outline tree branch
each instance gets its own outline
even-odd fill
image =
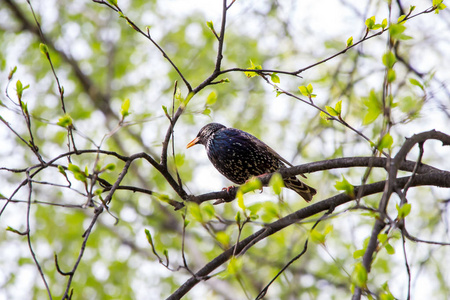
[[[189,279],[167,298],[167,300],[176,300],[182,297],[200,281],[199,278],[203,278],[230,259],[234,252],[238,255],[242,255],[242,251],[250,248],[258,242],[271,235],[285,228],[306,218],[313,216],[318,213],[340,206],[353,200],[353,198],[345,193],[342,193],[303,208],[276,221],[266,225],[258,231],[244,239],[236,245],[234,245],[212,260],[202,268],[193,276]],[[418,186],[429,185],[450,188],[450,172],[433,172],[431,173],[416,175],[412,181],[411,186]],[[383,192],[386,181],[379,182],[362,186],[356,186],[354,190],[354,194],[358,194],[362,188],[361,197]],[[396,183],[399,187],[403,187],[409,181],[410,177],[396,178]]]

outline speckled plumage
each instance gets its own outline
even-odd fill
[[[232,128],[228,128],[221,124],[217,123],[210,123],[203,127],[199,132],[196,138],[187,145],[187,148],[197,144],[201,144],[205,146],[208,157],[219,172],[231,181],[237,184],[244,184],[250,177],[274,172],[281,168],[285,168],[286,165],[293,166],[267,145],[252,135],[239,129]],[[296,176],[284,179],[285,186],[295,191],[307,201],[311,200],[312,196],[316,194],[316,190],[300,181]]]

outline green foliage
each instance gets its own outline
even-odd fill
[[[341,100],[337,102],[334,108],[330,106],[327,106],[325,107],[327,111],[331,116],[335,117],[339,117],[341,116],[342,108],[342,100]]]
[[[11,80],[13,76],[17,70],[17,66],[13,66],[15,67],[11,69],[8,76],[8,80]]]
[[[39,48],[42,54],[43,54],[47,56],[49,51],[48,48],[49,47],[45,44],[41,43],[39,46]]]
[[[403,33],[406,29],[406,26],[402,25],[400,22],[397,24],[392,24],[389,28],[389,32],[392,39],[408,40],[412,38],[411,37],[406,35]]]
[[[299,89],[302,95],[306,96],[310,98],[313,98],[317,96],[318,95],[313,94],[313,88],[312,84],[308,84],[308,86],[299,86]]]
[[[130,115],[129,109],[130,107],[130,101],[129,99],[125,99],[122,104],[121,107],[121,111],[120,111],[122,118],[123,119],[128,116]]]
[[[216,103],[217,99],[217,93],[214,91],[212,91],[208,96],[206,102],[207,105],[214,105]]]
[[[433,7],[435,7],[435,13],[437,14],[441,13],[439,12],[443,10],[446,8],[446,5],[442,3],[445,1],[441,0],[433,0]]]
[[[394,300],[396,299],[392,294],[390,291],[389,287],[387,282],[385,282],[382,286],[383,291],[380,295],[380,300]]]
[[[353,185],[348,182],[346,178],[342,175],[342,181],[337,181],[335,185],[334,186],[337,190],[341,190],[345,192],[347,194],[352,197],[354,197],[354,189]]]
[[[275,173],[271,178],[269,184],[269,186],[271,186],[273,190],[276,195],[280,195],[282,191],[282,189],[285,185],[282,177],[281,174],[277,173]]]
[[[352,282],[355,286],[359,287],[363,287],[366,285],[368,277],[367,271],[362,264],[363,263],[357,263],[355,266],[351,275]]]
[[[57,124],[58,125],[62,127],[67,128],[71,127],[73,125],[73,121],[70,115],[69,114],[65,114],[65,115],[59,118]]]
[[[391,135],[388,133],[386,133],[380,140],[378,144],[378,148],[380,151],[387,148],[389,149],[391,148],[393,143],[393,139]]]
[[[262,70],[262,69],[261,65],[255,65],[251,59],[250,61],[251,67],[247,69],[250,70]],[[244,72],[247,77],[249,78],[260,75],[256,72],[252,72],[246,71],[248,72]]]
[[[23,86],[22,82],[19,80],[17,80],[16,85],[16,90],[17,96],[19,100],[20,101],[21,101],[23,93],[23,91],[29,88],[31,86],[29,85]]]
[[[378,117],[383,112],[381,103],[374,90],[370,90],[369,97],[364,97],[362,98],[363,102],[367,109],[367,111],[363,119],[363,125],[367,125],[375,121]]]
[[[278,84],[276,83],[280,83],[280,79],[278,75],[276,73],[272,73],[271,76],[271,78],[272,82]]]
[[[352,36],[348,38],[346,43],[346,47],[349,47],[353,45],[353,37]]]
[[[392,68],[394,65],[396,61],[396,58],[393,52],[391,51],[390,51],[383,55],[382,61],[384,65],[388,68]]]
[[[323,231],[320,231],[316,229],[312,229],[310,232],[310,237],[312,242],[319,244],[325,244],[326,236],[333,230],[333,226],[331,225],[327,225]]]
[[[69,171],[72,172],[72,173],[76,180],[83,182],[86,182],[89,174],[89,173],[86,166],[85,171],[82,171],[80,167],[76,165],[69,163],[68,168]]]
[[[397,203],[396,206],[396,208],[398,213],[398,217],[399,219],[403,219],[407,216],[408,216],[411,211],[411,205],[410,203],[406,203],[401,206],[400,207]]]
[[[386,29],[387,23],[387,19],[384,19],[381,24],[378,24],[377,25],[375,16],[369,17],[371,18],[366,19],[365,24],[368,30],[377,30],[381,28],[384,30],[385,27]]]
[[[269,183],[273,192],[257,192],[262,187],[258,180],[251,180],[240,188],[236,199],[229,203],[215,203],[209,200],[197,206],[189,197],[221,190],[220,175],[209,164],[201,146],[185,151],[185,146],[205,123],[215,121],[246,130],[260,138],[293,163],[313,162],[346,156],[371,156],[373,146],[386,150],[399,145],[422,125],[421,118],[443,119],[437,108],[441,87],[437,80],[446,82],[442,68],[447,60],[444,54],[437,51],[442,32],[424,31],[416,22],[432,25],[441,17],[419,12],[410,22],[413,5],[392,25],[370,7],[366,27],[381,34],[362,41],[352,39],[357,32],[348,31],[325,39],[314,25],[307,35],[293,30],[295,12],[284,14],[286,6],[264,5],[264,13],[251,6],[243,10],[238,1],[229,1],[221,74],[202,89],[195,89],[215,72],[221,16],[215,13],[222,3],[209,3],[214,9],[201,8],[194,3],[179,8],[160,1],[106,1],[109,5],[121,9],[118,13],[106,5],[69,1],[45,12],[34,2],[37,21],[44,25],[45,45],[37,31],[29,31],[7,4],[0,8],[5,26],[1,26],[0,78],[3,94],[0,103],[2,146],[0,153],[2,184],[0,199],[3,206],[15,188],[21,187],[1,216],[0,246],[5,249],[0,260],[0,267],[5,273],[0,299],[5,294],[38,299],[48,298],[41,281],[24,282],[19,275],[25,269],[40,277],[24,236],[27,225],[27,197],[30,190],[31,204],[29,214],[31,243],[55,299],[61,298],[68,279],[56,270],[53,254],[57,255],[60,268],[66,273],[74,267],[81,250],[85,249],[72,282],[73,299],[104,299],[141,298],[149,294],[159,299],[165,299],[191,275],[185,270],[173,271],[186,262],[190,270],[195,272],[233,246],[258,231],[271,232],[269,224],[299,210],[313,208],[324,199],[336,195],[332,182],[336,181],[336,172],[317,172],[308,176],[311,183],[324,197],[305,204],[292,190],[282,194],[283,181],[277,173]],[[385,217],[376,211],[381,194],[361,198],[358,206],[353,202],[337,207],[325,226],[309,230],[319,216],[300,220],[251,246],[244,255],[233,258],[219,267],[216,280],[226,281],[227,293],[237,299],[255,298],[262,286],[270,282],[289,260],[299,254],[308,236],[311,242],[305,254],[272,283],[268,296],[275,299],[321,299],[330,294],[333,299],[350,299],[349,281],[374,293],[373,298],[394,299],[388,286],[403,289],[392,278],[393,267],[405,267],[400,253],[395,253],[398,230],[381,234],[370,274],[358,262],[352,271],[351,265],[364,256],[375,219]],[[414,187],[414,192],[408,192],[408,203],[400,207],[388,206],[393,225],[408,216],[408,226],[419,229],[418,236],[425,237],[430,232],[443,232],[439,225],[442,202],[417,201],[429,195],[429,191]],[[447,299],[446,266],[434,266],[424,263],[427,273],[436,275],[436,299]],[[364,173],[361,167],[345,169],[345,177],[334,186],[354,197],[350,182],[360,182]],[[193,288],[184,298],[222,298],[220,289],[201,281],[201,296]],[[428,49],[442,65],[429,61],[428,69],[436,71],[436,76],[417,66],[417,49]],[[161,175],[163,142],[174,116],[178,118],[167,146],[167,173]],[[327,124],[317,117],[318,112],[324,121],[343,118],[342,101],[345,105],[345,121],[357,131],[375,142],[374,146],[342,123]],[[385,47],[388,37],[404,61],[420,72],[411,77],[403,62]],[[385,180],[385,170],[374,167],[367,178],[366,184]],[[109,204],[101,202],[120,175],[125,175]],[[408,243],[408,260],[413,271],[422,258],[412,259],[409,253],[419,253],[414,242]],[[442,162],[446,157],[426,149],[423,162]],[[85,245],[83,235],[93,222],[96,211],[103,207],[104,211],[98,218]],[[35,27],[29,5],[18,3],[25,19]],[[298,89],[313,105],[305,105],[289,95]],[[139,156],[123,174],[126,157],[143,152],[149,156]],[[440,262],[448,253],[433,244],[433,258]],[[433,1],[436,14],[446,7],[441,1]],[[189,196],[183,199],[174,187],[178,183]],[[152,253],[152,247],[169,267],[158,266],[159,260]],[[311,66],[351,47],[355,47],[317,65]],[[421,216],[421,226],[416,226],[413,213]],[[280,72],[257,72],[263,66]],[[24,251],[6,252],[13,244]],[[307,7],[306,14],[312,18],[317,16]],[[58,84],[48,60],[50,54]],[[324,281],[328,286],[326,294],[320,286]],[[385,70],[389,87],[383,86]],[[254,80],[242,80],[243,73]],[[173,202],[186,206],[175,209]],[[32,175],[31,185],[23,184]],[[313,87],[322,91],[318,98]],[[50,15],[57,12],[57,23]],[[342,26],[334,19],[331,26]]]

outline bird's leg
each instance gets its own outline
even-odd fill
[[[227,191],[228,194],[230,194],[230,190],[235,188],[235,186],[230,186],[222,188],[222,191]]]
[[[235,198],[236,194],[236,187],[234,186],[223,187],[222,191],[226,191],[227,192],[227,196],[221,199],[219,199],[212,204],[215,205],[227,202],[231,202]]]

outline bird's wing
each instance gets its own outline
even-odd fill
[[[260,148],[265,149],[277,158],[289,166],[292,167],[293,165],[285,159],[269,146],[254,136],[244,131],[239,130],[241,134],[247,137],[249,141],[253,142],[257,148]]]
[[[280,155],[273,149],[269,146],[254,136],[248,133],[243,131],[246,136],[259,147],[265,148],[268,151],[281,161],[290,167],[294,167],[293,166],[290,162],[285,159]],[[308,178],[303,174],[298,174],[301,176],[305,178]]]

